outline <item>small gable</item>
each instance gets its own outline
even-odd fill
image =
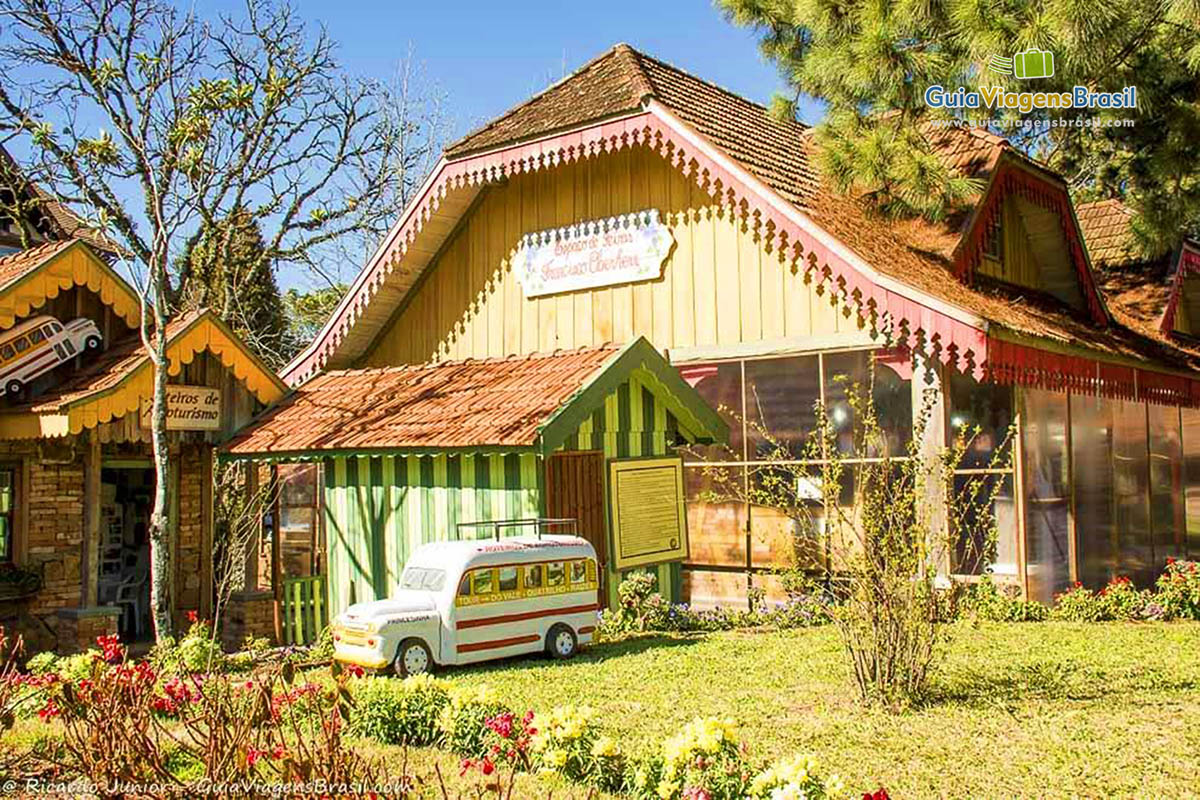
[[[1190,241],[1184,243],[1179,255],[1176,271],[1162,324],[1163,333],[1176,334],[1193,338],[1200,337],[1200,246]]]

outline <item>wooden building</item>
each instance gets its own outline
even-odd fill
[[[91,646],[98,634],[120,631],[130,639],[150,636],[148,524],[154,484],[148,421],[153,371],[138,334],[140,297],[93,246],[79,239],[46,242],[0,259],[0,472],[0,615],[7,630],[23,634],[29,652],[53,647],[66,651]],[[175,521],[174,571],[169,580],[178,621],[190,610],[211,614],[213,527],[213,448],[287,389],[212,313],[192,312],[174,319],[168,326],[171,514]],[[87,331],[82,338],[69,335],[76,330]]]
[[[990,570],[1044,601],[1076,579],[1096,586],[1119,574],[1149,582],[1168,557],[1200,553],[1200,509],[1186,506],[1200,491],[1200,351],[1182,328],[1150,329],[1104,295],[1063,179],[993,134],[963,128],[929,129],[930,141],[949,166],[982,187],[973,201],[943,224],[883,219],[859,199],[833,191],[816,170],[817,144],[805,124],[774,119],[765,108],[620,44],[570,76],[451,145],[311,346],[284,369],[284,381],[302,390],[329,375],[617,345],[645,338],[710,404],[730,408],[730,466],[752,479],[761,451],[754,426],[763,425],[786,442],[800,442],[812,425],[812,404],[820,398],[846,426],[853,425],[840,375],[864,378],[874,361],[876,403],[897,449],[912,438],[913,412],[928,389],[936,390],[939,420],[922,445],[934,450],[959,426],[981,426],[961,473],[1000,485],[993,509],[1001,537]],[[680,597],[699,603],[744,602],[748,584],[772,585],[772,570],[787,563],[793,529],[772,509],[706,502],[700,463],[685,464],[691,551],[681,564]],[[344,467],[325,461],[325,497],[349,485]],[[1193,280],[1171,282],[1172,308],[1190,308]],[[998,469],[991,459],[1014,425],[1011,465]],[[322,515],[330,528],[347,523],[341,506],[327,504]]]

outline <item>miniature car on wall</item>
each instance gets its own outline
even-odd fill
[[[36,316],[0,333],[0,383],[4,393],[10,396],[16,395],[31,381],[81,352],[99,350],[103,341],[100,331],[94,322],[86,318],[77,318],[64,325],[55,318],[48,316]]]
[[[400,676],[424,673],[436,666],[457,665],[541,651],[556,659],[568,659],[593,638],[598,606],[598,568],[595,550],[585,539],[573,535],[514,536],[498,540],[437,542],[421,546],[410,558],[402,574],[399,589],[388,599],[352,605],[333,621],[334,659],[373,669],[391,668]]]

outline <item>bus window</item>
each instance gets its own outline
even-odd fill
[[[17,352],[21,353],[27,350],[30,345],[29,340],[24,335],[15,341],[14,344]]]
[[[547,565],[547,585],[552,587],[565,585],[565,571],[563,562],[555,562]]]
[[[587,575],[587,579],[590,581],[597,581],[597,570],[596,561],[591,559],[586,559]]]
[[[539,564],[525,567],[524,586],[527,589],[537,589],[542,588],[544,579],[544,574],[543,566]]]
[[[570,582],[573,584],[580,584],[585,583],[587,579],[586,574],[586,568],[585,561],[580,560],[570,562]]]
[[[493,593],[493,574],[491,569],[482,569],[474,572],[472,576],[472,593],[475,595],[484,595]]]
[[[518,588],[517,583],[518,569],[515,567],[503,567],[498,570],[498,591],[503,592],[507,592],[514,591]]]
[[[36,328],[27,335],[32,344],[39,344],[45,337],[41,328]]]
[[[63,329],[62,325],[58,322],[51,322],[51,332],[56,333],[61,332]]]
[[[51,324],[47,324],[41,328],[41,332],[47,339],[53,336],[55,332]]]
[[[15,348],[10,344],[5,344],[0,350],[0,359],[7,360],[12,358],[15,354]]]
[[[461,578],[458,594],[461,597],[468,597],[471,595],[470,584],[470,574],[466,574]]]
[[[62,347],[63,346],[69,355],[74,355],[76,351],[74,346],[69,338],[65,338],[61,340]]]

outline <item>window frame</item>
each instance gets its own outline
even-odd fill
[[[12,475],[10,484],[11,496],[10,509],[6,512],[0,512],[0,517],[6,517],[8,522],[7,543],[7,557],[0,557],[0,565],[7,566],[15,566],[19,564],[20,560],[18,552],[21,522],[22,522],[21,488],[22,484],[22,464],[15,462],[0,461],[0,472],[8,472]]]

